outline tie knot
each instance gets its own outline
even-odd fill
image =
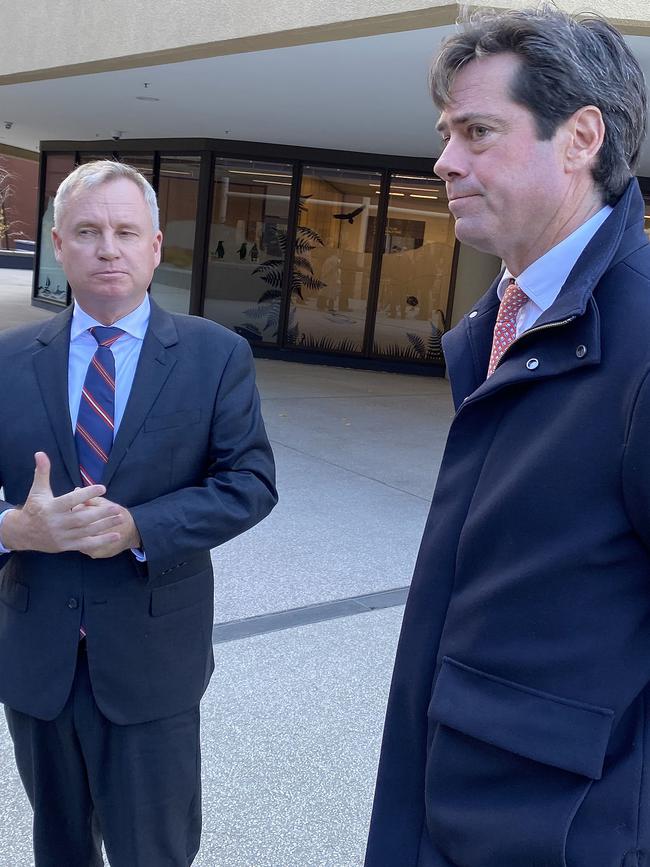
[[[90,332],[100,346],[105,347],[109,347],[121,337],[125,332],[120,328],[113,326],[96,326],[89,329]]]
[[[502,310],[505,312],[516,312],[529,300],[528,297],[514,279],[511,279],[503,295],[500,306],[500,316]]]

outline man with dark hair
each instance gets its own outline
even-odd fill
[[[146,293],[162,252],[156,196],[148,182],[134,168],[107,160],[79,166],[60,186],[55,201],[54,248],[73,292],[74,305],[46,323],[11,330],[0,336],[0,480],[6,500],[0,502],[0,689],[21,777],[34,811],[33,835],[36,867],[100,867],[103,842],[112,867],[189,867],[198,852],[201,828],[199,703],[212,674],[213,578],[210,549],[255,525],[276,503],[273,458],[261,417],[251,353],[246,341],[217,324],[199,318],[166,313]]]
[[[650,247],[643,230],[644,203],[633,173],[645,132],[646,94],[642,72],[619,33],[600,19],[576,19],[550,7],[533,11],[477,14],[443,46],[432,70],[432,93],[441,113],[438,124],[445,146],[434,170],[444,179],[458,239],[502,258],[505,269],[460,324],[443,338],[456,408],[406,608],[389,702],[365,867],[639,867],[650,863],[650,532]]]

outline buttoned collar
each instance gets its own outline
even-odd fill
[[[531,264],[516,278],[516,282],[539,311],[539,315],[549,309],[556,299],[576,263],[589,242],[614,209],[610,206],[606,205],[568,236]],[[506,287],[513,276],[506,267],[497,288],[497,295],[501,301]]]
[[[148,292],[141,304],[134,310],[114,323],[113,326],[118,327],[136,339],[143,340],[148,326],[150,315],[150,302]],[[91,328],[103,325],[85,312],[75,300],[73,308],[71,325],[70,340],[74,341]]]

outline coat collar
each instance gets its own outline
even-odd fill
[[[577,367],[600,363],[600,323],[597,306],[593,297],[593,290],[607,270],[637,249],[648,244],[643,228],[644,202],[636,179],[632,179],[610,215],[593,237],[574,266],[555,302],[540,318],[530,331],[520,337],[489,380],[485,379],[494,325],[499,304],[497,289],[502,274],[497,277],[488,290],[458,325],[442,338],[456,408],[472,399],[481,397],[514,382],[555,375]],[[539,337],[547,337],[544,363],[532,371],[526,367],[527,351],[534,357],[533,347],[538,329]],[[563,330],[559,324],[568,321],[572,323],[571,334],[573,346],[554,351],[557,336]],[[587,356],[579,357],[576,352],[578,346],[587,346]]]
[[[113,445],[102,483],[107,486],[150,410],[177,360],[171,349],[178,341],[178,334],[173,317],[152,300],[149,324],[143,343],[127,405]],[[47,321],[37,336],[37,347],[33,360],[44,404],[63,460],[73,485],[82,486],[69,411],[67,385],[70,325],[72,312],[71,307]]]

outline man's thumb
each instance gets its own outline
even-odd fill
[[[51,493],[50,478],[50,471],[51,465],[48,457],[45,452],[36,452],[34,456],[35,460],[35,464],[34,479],[31,490],[32,493]]]

